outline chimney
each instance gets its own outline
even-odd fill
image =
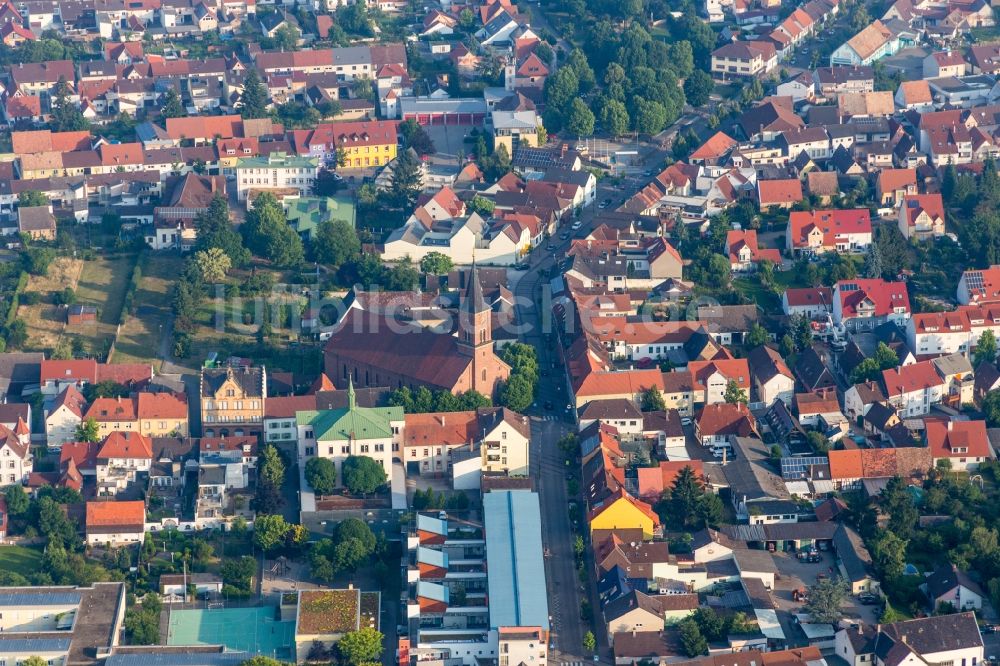
[[[953,429],[953,421],[951,421],[949,420],[947,424],[947,429],[950,433]]]

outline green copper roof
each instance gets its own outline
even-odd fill
[[[288,199],[284,202],[287,221],[298,233],[310,238],[313,233],[320,223],[329,220],[343,220],[354,226],[355,222],[355,211],[353,202],[348,197],[338,196],[331,197],[302,197],[295,199]]]
[[[404,420],[404,413],[402,407],[385,407],[375,408],[356,407],[340,409],[296,412],[297,425],[312,425],[316,441],[345,441],[349,439],[361,440],[393,437],[391,422],[400,422]]]

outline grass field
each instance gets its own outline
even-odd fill
[[[179,255],[149,255],[143,268],[142,277],[134,298],[136,316],[128,317],[120,332],[113,359],[114,362],[151,362],[158,371],[161,362],[158,358],[159,344],[162,335],[169,323],[171,290],[182,270],[183,260]]]
[[[42,556],[41,550],[22,546],[0,546],[0,569],[13,572],[27,577],[29,575],[38,571],[40,567]]]
[[[42,350],[54,348],[63,335],[70,334],[83,340],[85,348],[94,354],[103,351],[106,340],[114,336],[123,303],[124,293],[134,259],[130,256],[85,260],[59,257],[51,264],[47,277],[31,276],[25,291],[40,293],[42,301],[35,305],[21,305],[17,315],[26,321],[28,336],[28,346],[32,349]],[[67,287],[75,289],[78,304],[98,306],[98,318],[96,322],[75,326],[72,331],[67,331],[65,323],[65,308],[51,304],[52,295]]]
[[[52,349],[61,337],[65,328],[65,308],[44,302],[33,305],[20,305],[17,316],[25,321],[27,327],[28,345],[35,349]],[[30,276],[24,291],[28,293],[32,292],[40,294],[43,301],[50,301],[52,294],[68,287],[76,289],[85,264],[82,260],[65,257],[59,257],[53,261],[46,276]],[[95,324],[80,330],[84,333],[90,328],[97,329]]]

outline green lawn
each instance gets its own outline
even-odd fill
[[[135,316],[129,316],[122,327],[116,347],[114,357],[114,362],[151,362],[158,367],[160,363],[158,356],[160,336],[169,324],[171,301],[170,296],[174,284],[181,272],[184,260],[178,255],[156,254],[148,257],[143,268],[142,277],[133,301],[135,305]]]
[[[26,577],[38,571],[42,560],[42,553],[40,549],[13,545],[11,546],[0,546],[0,569],[7,571],[11,571]]]
[[[775,311],[780,310],[781,305],[779,297],[772,291],[765,289],[758,281],[756,277],[749,278],[738,278],[733,280],[733,287],[746,295],[763,310],[768,311]]]

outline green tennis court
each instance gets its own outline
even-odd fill
[[[178,646],[203,644],[222,645],[233,651],[243,651],[281,659],[294,659],[294,621],[278,621],[277,606],[264,606],[248,608],[224,608],[204,610],[170,610],[169,615],[167,645]]]

